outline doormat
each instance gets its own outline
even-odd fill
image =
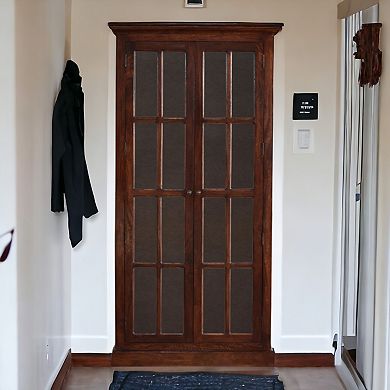
[[[266,376],[246,375],[230,374],[208,373],[199,372],[191,373],[166,373],[144,372],[125,372],[115,371],[113,377],[113,381],[108,390],[142,390],[146,389],[157,390],[167,389],[188,390],[194,389],[211,390],[233,390],[238,389],[255,390],[284,390],[283,382],[279,381],[278,376]]]

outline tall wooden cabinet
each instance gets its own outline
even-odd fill
[[[222,23],[109,23],[117,38],[116,189],[116,343],[113,356],[115,364],[267,364],[272,358],[270,343],[271,277],[272,116],[273,36],[282,28],[280,24]]]

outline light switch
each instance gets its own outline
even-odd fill
[[[314,153],[314,134],[313,129],[303,128],[296,126],[294,127],[293,144],[293,152],[297,154],[309,154]]]
[[[310,148],[311,140],[311,133],[310,129],[298,129],[298,135],[297,144],[299,149],[306,149],[306,150]]]

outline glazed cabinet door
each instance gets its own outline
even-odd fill
[[[262,194],[263,184],[262,125],[263,115],[261,101],[263,70],[262,64],[263,54],[261,45],[226,43],[198,44],[197,57],[197,101],[195,144],[195,250],[195,298],[198,309],[195,313],[195,334],[197,342],[251,342],[260,341],[262,283]]]
[[[126,88],[126,152],[127,184],[126,225],[125,300],[126,340],[133,342],[174,342],[191,341],[193,332],[193,158],[193,135],[191,73],[187,45],[159,44],[136,44],[127,53],[128,65],[131,69]]]

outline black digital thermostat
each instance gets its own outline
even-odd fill
[[[293,120],[318,120],[318,93],[294,93],[293,104]]]

